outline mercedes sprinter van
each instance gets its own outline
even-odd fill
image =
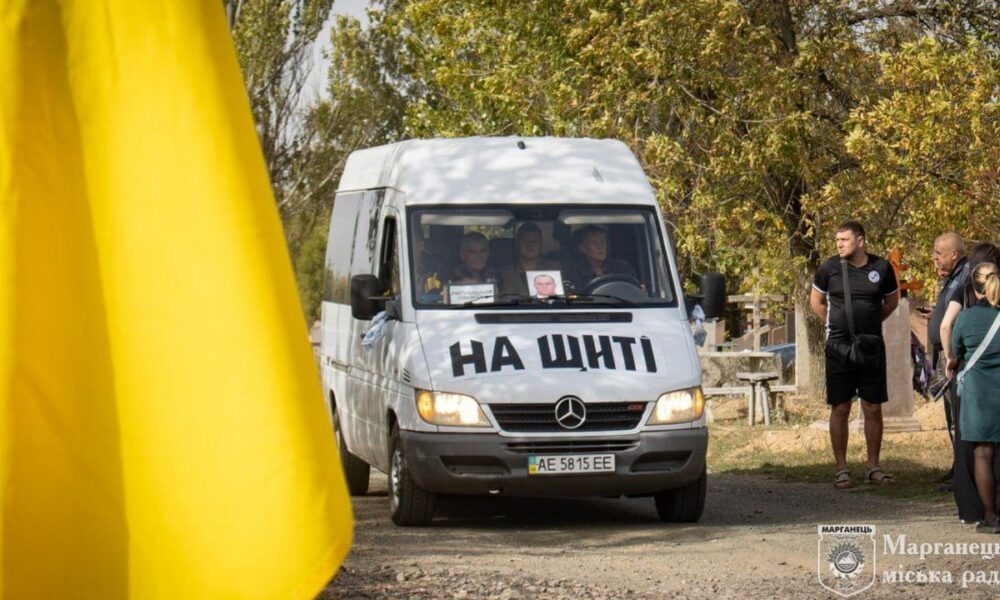
[[[351,493],[366,493],[370,466],[388,474],[391,519],[398,525],[424,525],[431,520],[437,494],[481,494],[525,496],[653,496],[658,514],[665,521],[698,521],[705,502],[707,432],[699,364],[671,245],[652,189],[635,157],[623,143],[614,140],[481,137],[406,141],[351,153],[338,187],[329,230],[322,315],[321,372]]]

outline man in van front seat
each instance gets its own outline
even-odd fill
[[[489,244],[487,239],[483,234],[476,232],[471,232],[464,234],[460,241],[458,254],[461,262],[455,269],[449,281],[452,284],[468,284],[493,283],[497,279],[495,270],[489,263]]]
[[[633,266],[624,261],[608,257],[608,243],[606,229],[593,225],[587,225],[576,232],[579,252],[582,258],[574,264],[571,279],[575,286],[576,291],[582,292],[593,279],[608,274],[618,274],[627,275],[637,279],[638,275]]]

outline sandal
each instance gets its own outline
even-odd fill
[[[866,482],[870,484],[881,485],[892,483],[894,479],[892,475],[882,472],[881,468],[877,466],[873,467],[866,467],[865,476]]]
[[[835,475],[834,484],[835,489],[846,489],[852,487],[853,483],[848,469],[839,470]]]

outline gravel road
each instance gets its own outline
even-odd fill
[[[905,535],[908,543],[1000,543],[1000,536],[979,534],[958,522],[949,503],[931,504],[887,499],[867,486],[839,492],[826,485],[779,483],[760,476],[709,474],[707,507],[700,523],[689,526],[659,523],[651,499],[535,499],[450,497],[440,502],[435,522],[427,528],[398,528],[388,520],[385,476],[374,475],[370,495],[354,499],[356,528],[353,552],[320,598],[714,598],[839,598],[821,587],[817,575],[817,524],[872,524],[876,526],[876,584],[853,598],[999,597],[1000,586],[972,582],[963,590],[962,573],[1000,571],[1000,558],[946,555],[916,556],[886,553],[883,536]],[[931,573],[952,573],[953,583],[884,582],[883,571]]]

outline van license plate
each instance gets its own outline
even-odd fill
[[[573,455],[528,455],[528,475],[552,475],[602,473],[615,472],[615,454],[596,454],[584,455],[577,454]]]

